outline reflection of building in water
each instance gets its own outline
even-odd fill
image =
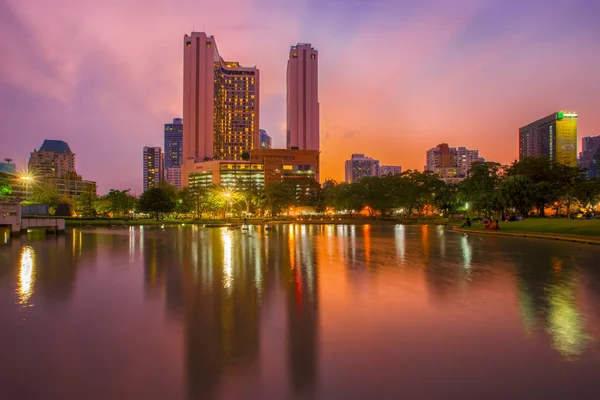
[[[286,287],[288,330],[288,365],[292,388],[295,393],[315,392],[316,387],[316,380],[318,365],[318,308],[317,297],[318,289],[317,285],[316,254],[313,250],[312,236],[306,233],[307,226],[289,225],[288,237],[289,268],[282,264],[284,271],[284,282],[288,282]]]
[[[222,375],[234,368],[248,365],[256,358],[259,348],[259,296],[255,279],[257,274],[254,268],[263,266],[252,258],[262,257],[259,253],[264,250],[258,246],[260,242],[244,235],[240,232],[221,229],[195,231],[192,241],[187,240],[181,244],[184,315],[185,320],[188,393],[190,398],[199,400],[217,397]]]
[[[581,355],[589,338],[586,332],[576,301],[576,288],[579,284],[577,272],[574,266],[567,266],[559,256],[552,256],[546,253],[533,251],[518,257],[517,282],[519,293],[519,305],[525,330],[528,336],[532,335],[537,329],[543,328],[550,336],[553,348],[567,358]]]

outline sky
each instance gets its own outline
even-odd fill
[[[486,160],[510,163],[518,157],[518,128],[561,109],[579,113],[579,137],[600,135],[600,13],[600,1],[591,0],[230,0],[226,2],[197,0],[0,0],[0,158],[12,158],[19,169],[25,168],[30,152],[40,147],[44,139],[65,139],[76,154],[76,169],[84,178],[98,182],[100,195],[112,188],[141,193],[143,146],[163,146],[163,125],[182,114],[182,74],[183,34],[198,30],[214,35],[223,58],[260,69],[260,124],[273,138],[273,147],[285,147],[285,75],[289,45],[309,41],[319,52],[319,89],[321,137],[321,179],[344,180],[344,161],[354,153],[364,153],[387,165],[400,165],[405,169],[423,169],[426,150],[442,142],[477,149]]]

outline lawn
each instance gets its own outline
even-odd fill
[[[574,220],[563,218],[528,218],[522,221],[508,222],[499,222],[500,231],[509,232],[531,232],[551,234],[561,234],[587,236],[600,236],[600,219],[584,220]],[[483,229],[483,224],[475,222],[472,229]]]

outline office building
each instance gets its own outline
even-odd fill
[[[559,111],[519,129],[519,154],[520,160],[529,157],[546,157],[555,162],[572,166],[577,166],[577,113],[571,112]]]
[[[144,192],[151,188],[158,187],[164,178],[164,156],[160,147],[143,147],[143,190]]]
[[[319,157],[319,151],[307,151],[291,149],[256,149],[251,151],[249,160],[238,160],[234,161],[218,160],[208,161],[194,164],[194,169],[189,176],[189,187],[207,187],[213,184],[235,189],[239,185],[253,185],[260,189],[272,182],[300,182],[302,177],[312,180],[318,175]]]
[[[287,66],[287,149],[314,150],[319,151],[320,147],[319,122],[318,81],[318,52],[309,44],[300,43],[295,46],[291,46]]]
[[[580,153],[579,166],[582,168],[586,169],[586,175],[589,179],[595,177],[600,178],[600,135],[595,137],[584,137],[582,140],[582,152]]]
[[[187,186],[187,171],[194,171],[193,163],[208,160],[242,160],[242,155],[259,146],[259,70],[255,67],[242,67],[238,62],[224,61],[218,51],[215,38],[202,32],[194,32],[184,36],[183,97],[183,156],[184,160],[182,178],[182,186]]]
[[[181,189],[181,168],[179,167],[171,167],[169,168],[165,168],[164,171],[164,177],[166,182],[178,189]]]
[[[401,174],[402,170],[401,166],[380,165],[378,169],[378,176],[383,177],[381,176],[392,175],[397,175]]]
[[[31,153],[28,165],[28,170],[33,172],[37,175],[42,176],[54,176],[59,178],[76,175],[75,166],[75,155],[71,150],[68,144],[61,140],[49,140],[45,139],[39,150],[35,150]]]
[[[164,125],[164,165],[165,169],[173,167],[179,168],[183,162],[183,118],[174,118],[172,123],[168,123]]]
[[[456,156],[455,158],[456,162],[456,166],[459,170],[460,175],[465,176],[469,176],[469,172],[473,164],[477,162],[486,162],[483,158],[479,156],[478,150],[474,150],[463,147],[457,147],[455,151],[456,151]]]
[[[353,183],[358,181],[364,177],[371,176],[378,176],[379,166],[379,160],[376,160],[363,154],[352,154],[351,159],[345,162],[345,181],[348,183]]]
[[[260,129],[259,131],[260,133],[259,138],[260,144],[259,148],[264,149],[270,149],[272,146],[271,138],[264,129]]]

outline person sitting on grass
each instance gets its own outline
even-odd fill
[[[466,218],[466,220],[461,226],[461,228],[469,227],[473,226],[471,224],[470,218]]]

